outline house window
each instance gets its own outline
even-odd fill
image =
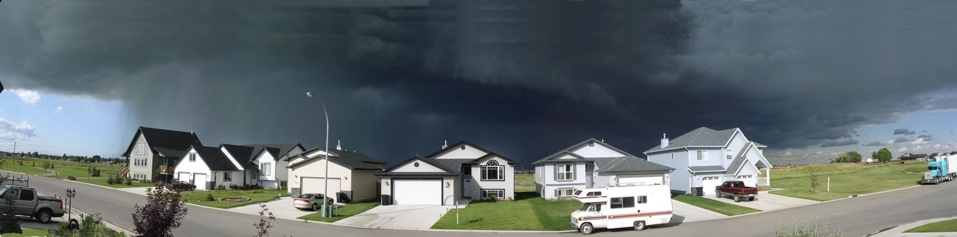
[[[675,153],[673,152],[671,152],[671,159],[673,160],[675,157]]]
[[[708,152],[705,150],[698,150],[697,153],[697,159],[700,161],[704,161],[708,160]]]
[[[732,159],[732,152],[731,150],[727,150],[727,158],[725,159],[730,159],[728,160]]]
[[[461,172],[464,174],[469,175],[471,174],[471,168],[473,168],[469,165],[463,165],[462,168]]]
[[[231,174],[233,173],[229,172],[225,172],[224,175],[224,180],[225,182],[229,182],[232,181]]]
[[[497,161],[493,160],[490,160],[483,166],[480,168],[482,169],[481,180],[504,180],[504,166],[499,165]]]
[[[504,189],[482,189],[481,192],[481,198],[484,200],[491,200],[491,196],[495,196],[497,200],[504,200],[505,198],[505,193]]]
[[[135,155],[145,155],[145,144],[141,143],[138,143],[135,150]]]
[[[566,189],[556,189],[555,192],[555,196],[558,197],[565,197],[572,196],[574,192],[574,189],[568,188],[564,188]]]
[[[262,175],[266,176],[270,176],[272,172],[271,171],[271,163],[267,162],[265,162],[260,164],[260,169],[262,173]]]
[[[189,161],[191,161],[191,162],[196,160],[196,154],[194,153],[190,153],[189,156]]]
[[[570,181],[575,179],[574,172],[574,164],[560,164],[556,166],[557,169],[556,180],[561,181]]]
[[[611,198],[611,201],[610,206],[612,209],[625,208],[633,208],[635,205],[635,197],[631,196],[629,197],[615,197]]]
[[[639,204],[647,203],[647,196],[638,196],[636,201],[637,201],[638,205]]]

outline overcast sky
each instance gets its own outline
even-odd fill
[[[658,144],[663,132],[673,138],[702,126],[715,129],[740,128],[749,139],[768,145],[765,155],[775,163],[821,162],[839,152],[857,150],[869,158],[870,152],[888,146],[897,157],[904,152],[956,151],[953,116],[957,116],[957,4],[953,1],[605,1],[505,0],[457,1],[273,1],[4,1],[0,3],[0,79],[7,89],[0,94],[0,150],[37,151],[44,153],[112,156],[124,152],[138,126],[196,132],[205,145],[261,143],[302,143],[305,147],[323,146],[325,129],[321,105],[304,94],[309,91],[325,102],[329,114],[331,147],[339,139],[344,147],[393,163],[410,157],[434,153],[444,142],[467,141],[526,164],[593,136],[636,155]]]

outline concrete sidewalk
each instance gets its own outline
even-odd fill
[[[923,220],[902,225],[883,231],[879,233],[867,236],[882,237],[957,237],[957,232],[945,232],[923,233],[903,233],[904,231],[920,226],[931,223],[953,219],[957,219],[957,216],[952,217],[931,219]]]

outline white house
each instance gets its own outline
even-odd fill
[[[199,139],[194,133],[144,127],[140,126],[137,130],[130,143],[127,149],[121,156],[128,158],[128,164],[129,170],[126,174],[126,177],[134,179],[152,181],[169,180],[174,177],[172,167],[176,165],[176,161],[180,160],[183,156],[188,148],[193,145],[202,145]]]
[[[277,189],[281,186],[285,188],[287,173],[286,167],[288,163],[287,158],[300,153],[304,150],[301,145],[297,143],[291,144],[268,144],[234,145],[224,144],[219,147],[225,155],[232,160],[237,162],[237,165],[243,172],[242,176],[243,184],[259,185],[267,189]]]
[[[637,157],[594,138],[590,138],[534,162],[535,170],[536,191],[543,197],[547,199],[564,198],[571,198],[575,190],[583,188],[606,187],[618,184],[634,183],[657,184],[667,185],[669,181],[669,174],[675,169]]]
[[[193,145],[187,150],[185,154],[177,163],[175,167],[176,176],[176,180],[189,182],[195,185],[197,190],[209,190],[214,189],[221,185],[228,190],[231,185],[243,185],[243,171],[238,168],[238,162],[230,159],[220,148],[212,147],[207,147],[200,145]]]
[[[719,131],[704,127],[701,127],[671,140],[666,137],[662,138],[661,144],[645,151],[649,161],[672,167],[677,170],[671,174],[671,187],[673,191],[682,192],[693,192],[692,188],[701,187],[705,195],[713,195],[716,186],[727,180],[742,180],[749,186],[770,186],[769,179],[763,184],[758,183],[760,170],[766,170],[769,178],[772,166],[763,154],[764,145],[748,140],[738,127]]]
[[[325,163],[326,149],[319,147],[311,149],[302,153],[288,157],[288,166],[284,167],[288,177],[283,178],[289,182],[287,190],[294,196],[303,193],[325,193],[326,177],[328,177],[328,193],[336,202],[345,203],[356,201],[377,199],[379,185],[376,173],[383,170],[386,163],[360,153],[353,151],[342,150],[340,145],[336,149],[328,153],[329,163],[328,174],[327,176]]]
[[[413,157],[390,168],[378,174],[382,184],[381,194],[390,196],[391,205],[453,205],[458,200],[464,198],[476,200],[485,200],[493,198],[504,200],[515,197],[514,188],[514,167],[517,162],[469,143],[463,141],[450,146],[444,145],[442,149],[426,157]]]

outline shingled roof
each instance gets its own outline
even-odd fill
[[[359,170],[379,170],[379,168],[369,163],[384,164],[386,163],[376,159],[354,151],[331,150],[328,157],[329,161],[350,169]],[[300,157],[304,158],[303,160],[298,162],[289,164],[287,168],[292,168],[300,166],[312,160],[320,160],[326,157],[325,155],[317,155],[313,157],[308,156],[307,154],[319,151],[325,151],[326,149],[321,147],[317,147],[290,157],[290,159]]]
[[[146,127],[140,126],[137,131],[136,135],[132,139],[126,151],[121,155],[124,157],[128,157],[133,151],[137,140],[140,134],[144,136],[150,150],[155,153],[161,153],[155,148],[165,148],[168,152],[169,150],[186,151],[191,145],[203,145],[194,133]]]
[[[627,157],[607,158],[588,158],[587,160],[593,161],[596,167],[596,170],[600,172],[624,172],[647,171],[664,171],[669,172],[674,170],[674,168],[648,161],[644,159],[632,156]]]
[[[727,143],[739,129],[738,128],[734,128],[717,131],[706,127],[700,127],[676,138],[669,140],[669,144],[665,148],[661,148],[660,145],[647,150],[643,153],[647,154],[657,152],[690,147],[721,147],[727,144]],[[761,146],[765,145],[755,144]]]
[[[225,154],[219,148],[215,147],[207,147],[199,145],[191,146],[197,153],[205,164],[209,167],[210,170],[224,170],[235,171],[239,170]],[[188,159],[187,157],[183,157],[179,162],[189,162],[182,159]]]

